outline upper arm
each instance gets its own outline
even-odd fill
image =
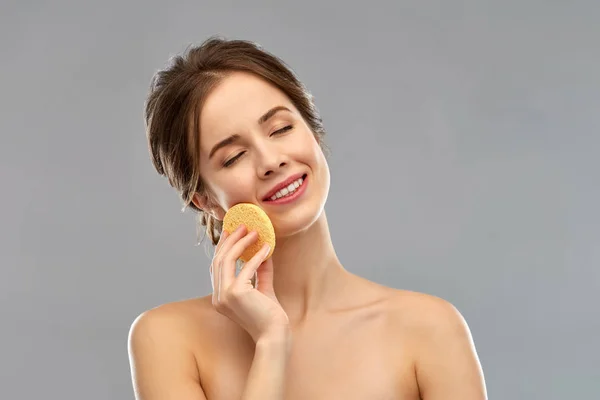
[[[426,307],[424,321],[419,337],[418,354],[415,365],[418,384],[423,400],[485,400],[487,397],[483,373],[476,351],[468,325],[458,310],[448,302],[434,297]]]
[[[132,324],[128,335],[128,351],[130,363],[132,382],[136,400],[207,400],[200,385],[196,362],[192,352],[187,348],[175,321],[175,317],[160,309],[153,309],[138,316]]]

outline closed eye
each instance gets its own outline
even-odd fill
[[[242,152],[241,152],[235,156],[228,160],[223,163],[222,166],[226,168],[229,167],[235,163],[239,157],[240,157],[246,152],[244,151]]]
[[[243,151],[238,154],[232,158],[226,161],[221,165],[226,168],[229,167],[235,163],[245,152],[246,151]],[[289,125],[275,131],[270,136],[282,134],[292,129],[294,125]]]
[[[292,129],[293,127],[292,125],[288,125],[278,130],[273,132],[271,135],[281,134],[286,132]]]

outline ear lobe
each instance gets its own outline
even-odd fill
[[[209,214],[214,218],[221,221],[223,220],[225,212],[218,205],[214,205],[209,199],[206,195],[200,195],[199,193],[195,193],[192,199],[192,203],[198,208]]]
[[[194,193],[193,197],[192,198],[192,203],[198,208],[204,211],[208,209],[207,208],[208,200],[206,196],[201,195],[198,193]]]

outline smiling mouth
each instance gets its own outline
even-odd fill
[[[293,196],[304,184],[304,182],[307,178],[307,174],[303,174],[301,178],[295,182],[287,187],[280,190],[275,194],[269,198],[264,199],[264,201],[269,202],[277,201],[278,200]],[[292,190],[290,192],[290,186],[292,186]],[[301,179],[301,184],[299,181]]]

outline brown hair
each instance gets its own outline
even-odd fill
[[[169,184],[177,190],[183,203],[183,212],[188,206],[198,214],[198,235],[202,225],[206,227],[205,232],[209,235],[213,245],[218,243],[223,224],[207,211],[197,208],[192,201],[195,192],[210,198],[209,190],[200,178],[199,163],[199,128],[198,123],[201,108],[210,91],[231,72],[240,71],[253,73],[283,91],[298,110],[315,136],[325,156],[329,156],[329,149],[323,140],[325,133],[321,118],[311,95],[289,67],[280,59],[266,51],[257,43],[241,40],[228,40],[218,37],[211,37],[198,46],[191,46],[182,54],[171,57],[166,67],[156,72],[151,81],[149,94],[145,103],[145,122],[147,139],[153,165],[159,174],[168,178]]]

